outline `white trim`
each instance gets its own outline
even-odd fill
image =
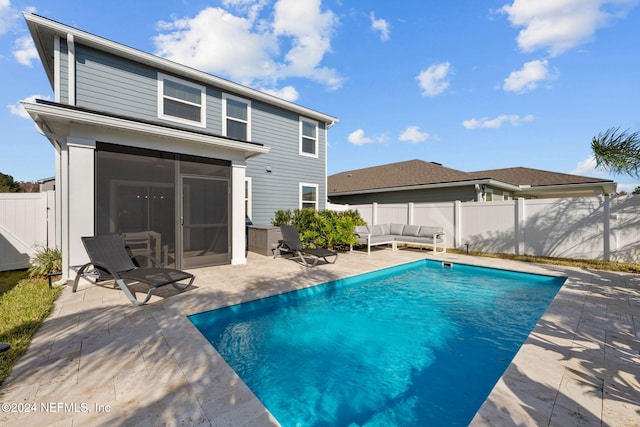
[[[174,122],[185,124],[194,125],[199,127],[206,128],[206,87],[186,80],[185,80],[159,72],[157,74],[158,102],[158,118]],[[164,80],[169,80],[192,88],[200,91],[201,95],[200,104],[193,103],[180,99],[170,97],[164,95]],[[200,121],[196,121],[170,115],[164,114],[164,100],[165,98],[188,105],[200,107]]]
[[[74,34],[67,34],[68,63],[68,104],[74,106],[76,105],[75,86],[75,51]]]
[[[303,207],[303,203],[312,203],[308,201],[303,201],[303,187],[311,187],[315,188],[316,199],[315,202],[315,210],[319,209],[319,184],[299,182],[299,208],[302,209]]]
[[[225,93],[222,93],[222,133],[224,136],[228,136],[227,131],[227,118],[241,123],[245,123],[247,127],[246,132],[246,141],[251,141],[251,101],[247,99],[239,97]],[[241,120],[227,115],[227,99],[231,99],[235,101],[247,104],[247,118],[245,122]]]
[[[232,162],[231,169],[231,205],[231,226],[232,230],[231,235],[231,265],[242,265],[247,263],[246,254],[246,226],[244,213],[244,187],[247,165],[243,162]]]
[[[55,102],[60,103],[61,95],[61,66],[60,37],[55,35],[54,40],[54,69],[55,67],[54,76],[54,96]]]
[[[299,154],[302,156],[317,158],[319,157],[319,140],[318,136],[319,130],[318,122],[316,120],[312,120],[302,116],[299,116]],[[315,138],[311,138],[303,135],[303,124],[304,122],[315,125]],[[313,139],[315,142],[315,153],[310,153],[303,151],[303,138],[309,139]]]
[[[244,197],[246,209],[245,210],[245,214],[250,218],[252,218],[252,177],[245,176],[245,195]]]

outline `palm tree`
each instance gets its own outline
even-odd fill
[[[612,172],[618,174],[625,173],[633,176],[640,177],[640,132],[620,131],[619,127],[614,128],[610,128],[604,132],[599,133],[598,136],[593,138],[591,145],[593,151],[597,166],[606,168]]]

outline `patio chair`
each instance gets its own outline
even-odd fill
[[[315,266],[321,258],[327,263],[335,263],[338,257],[338,253],[325,248],[304,248],[300,240],[296,225],[282,225],[280,227],[283,239],[278,244],[274,252],[274,259],[282,252],[293,252],[298,256],[304,266]],[[305,255],[310,255],[316,257],[313,263],[309,264],[305,258]],[[326,257],[334,257],[333,261],[329,261]]]
[[[90,275],[96,278],[96,282],[107,280],[114,280],[114,287],[119,286],[131,303],[139,306],[148,302],[156,288],[171,284],[175,289],[183,290],[190,286],[195,279],[194,275],[180,270],[165,268],[158,263],[154,261],[155,267],[138,267],[128,252],[121,235],[116,234],[110,234],[92,237],[82,237],[81,239],[89,256],[90,262],[82,266],[79,270],[74,281],[72,291],[76,292],[79,279],[84,275]],[[143,301],[138,301],[128,286],[133,282],[143,283],[151,287],[148,291],[146,297]],[[182,285],[177,283],[189,279],[188,283]],[[87,270],[92,266],[93,270]]]

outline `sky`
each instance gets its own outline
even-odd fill
[[[55,98],[30,37],[21,12],[28,11],[140,50],[155,54],[256,89],[262,90],[340,119],[328,132],[328,174],[418,158],[467,172],[519,166],[616,180],[619,191],[629,192],[640,185],[640,179],[596,169],[590,146],[592,138],[612,127],[640,132],[640,0],[407,0],[392,2],[381,0],[269,0],[93,1],[0,0],[0,127],[5,135],[0,141],[0,171],[19,181],[32,181],[54,176],[54,152],[49,142],[35,130],[33,122],[19,105],[20,100]]]

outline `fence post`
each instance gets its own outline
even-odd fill
[[[610,197],[607,193],[605,196],[604,194],[603,211],[603,257],[605,261],[610,261],[611,252],[610,247],[611,232],[610,227],[610,221],[611,217],[610,210]]]
[[[455,248],[461,247],[462,243],[462,225],[461,218],[462,220],[461,212],[462,208],[461,201],[455,200],[453,208],[453,233],[454,241],[453,243]]]
[[[414,204],[413,202],[409,202],[408,205],[408,211],[407,224],[412,225],[413,225],[414,221]]]
[[[518,255],[524,254],[525,245],[526,241],[525,210],[525,198],[518,198],[516,202],[515,209],[514,239],[515,243],[515,254]]]
[[[378,204],[377,202],[373,202],[372,205],[372,223],[373,225],[377,225],[378,221],[377,219],[378,215]]]

